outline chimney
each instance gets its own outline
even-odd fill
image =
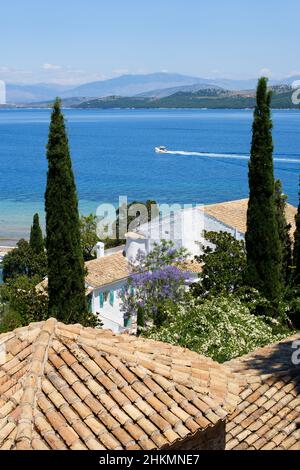
[[[104,257],[105,255],[105,246],[103,242],[98,242],[96,245],[96,251],[97,259],[100,258]]]

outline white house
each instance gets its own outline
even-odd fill
[[[236,240],[244,240],[247,226],[247,217],[248,199],[239,200],[203,206],[197,206],[193,208],[183,209],[175,214],[157,219],[141,226],[136,230],[127,234],[126,249],[126,256],[130,259],[134,259],[139,249],[147,252],[151,251],[153,244],[158,242],[163,239],[172,240],[177,247],[185,247],[191,255],[193,257],[203,253],[203,247],[210,245],[203,236],[204,231],[223,232],[230,233]],[[287,221],[291,226],[291,232],[295,232],[295,217],[298,210],[291,205],[287,204],[286,211],[286,217]]]
[[[105,252],[103,248],[103,243],[97,244],[97,259],[90,261],[85,264],[87,270],[86,281],[89,310],[98,315],[103,324],[104,328],[113,330],[115,332],[135,332],[136,328],[135,319],[127,318],[121,308],[124,291],[128,288],[128,279],[130,275],[131,265],[125,251],[121,250],[116,252],[110,253]],[[189,261],[182,266],[183,270],[189,273],[187,281],[187,285],[197,280],[199,272],[201,268],[199,264],[193,261]]]
[[[131,325],[130,320],[125,318],[123,312],[121,311],[122,297],[130,272],[130,266],[126,257],[124,256],[122,251],[104,256],[104,254],[96,259],[86,263],[87,272],[86,279],[86,283],[88,295],[88,304],[91,312],[97,314],[103,323],[104,328],[113,330],[115,332],[124,332],[126,329],[131,330]]]
[[[192,259],[203,252],[203,247],[209,243],[203,238],[203,231],[229,232],[238,240],[244,239],[246,230],[248,200],[238,200],[217,204],[185,209],[169,217],[164,217],[153,220],[150,224],[143,225],[126,235],[126,246],[105,251],[103,243],[98,243],[96,247],[97,258],[86,263],[87,272],[86,283],[88,303],[90,311],[98,315],[106,329],[110,329],[116,332],[135,332],[134,320],[126,318],[121,308],[123,291],[127,286],[127,282],[130,275],[130,261],[135,259],[138,251],[149,253],[154,245],[163,239],[171,239],[177,247],[184,247],[191,253],[191,259],[183,266],[184,270],[189,272],[189,278],[187,284],[197,281],[201,266]],[[287,221],[291,224],[291,231],[295,231],[295,216],[298,210],[291,205],[287,205],[286,214]],[[47,279],[37,287],[45,288]]]
[[[122,331],[127,328],[135,328],[127,320],[120,309],[122,301],[122,290],[126,284],[129,273],[129,261],[133,261],[140,250],[147,254],[152,250],[154,243],[158,243],[164,239],[172,240],[178,248],[185,247],[191,255],[190,259],[185,268],[189,273],[187,284],[197,281],[201,266],[192,259],[203,252],[203,247],[209,245],[203,236],[203,231],[228,232],[238,240],[244,240],[246,231],[248,199],[215,204],[184,209],[168,216],[156,218],[148,224],[144,224],[130,232],[126,234],[126,246],[121,248],[122,252],[111,254],[105,253],[103,247],[98,251],[98,259],[86,264],[90,273],[87,277],[87,284],[92,288],[91,299],[92,311],[98,314],[106,327],[118,331]],[[295,231],[295,216],[298,209],[287,204],[286,213],[287,222],[291,224],[291,231]],[[95,276],[96,272],[100,273]]]

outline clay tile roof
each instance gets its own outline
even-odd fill
[[[237,405],[239,388],[230,369],[192,352],[173,346],[127,335],[115,335],[110,331],[85,328],[79,325],[65,325],[52,318],[44,322],[33,324],[10,333],[0,335],[0,429],[0,449],[89,449],[93,450],[152,449],[168,447],[178,440],[210,427],[223,420]]]
[[[87,269],[86,281],[90,286],[95,287],[100,287],[104,285],[119,281],[128,277],[130,273],[130,267],[128,261],[121,252],[119,252],[114,254],[86,262],[85,265]]]
[[[208,215],[220,221],[226,225],[235,229],[242,233],[245,233],[247,228],[247,217],[248,199],[232,201],[210,205],[204,206],[204,212]],[[292,224],[291,233],[294,233],[295,229],[295,217],[297,213],[297,209],[293,206],[287,203],[286,210],[286,217],[288,224]]]
[[[299,359],[298,351],[300,347],[300,333],[283,341],[257,350],[253,353],[238,359],[233,360],[227,363],[234,373],[238,373],[243,391],[240,396],[241,400],[235,412],[227,418],[226,449],[231,450],[300,450],[300,365],[292,360],[294,353],[295,359]]]
[[[85,281],[88,286],[86,294],[88,295],[91,291],[89,287],[96,288],[104,286],[127,278],[130,274],[130,265],[128,261],[121,252],[117,252],[117,253],[86,262],[85,265],[87,273],[85,277]],[[36,286],[36,290],[41,293],[45,292],[48,285],[48,279],[46,278]]]

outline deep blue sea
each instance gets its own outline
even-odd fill
[[[72,156],[80,203],[80,210],[84,213],[94,212],[99,204],[105,202],[117,204],[120,195],[127,196],[129,200],[139,200],[154,199],[160,203],[171,203],[192,204],[211,203],[247,197],[248,193],[247,172],[247,156],[250,150],[252,115],[251,110],[99,110],[65,110]],[[27,235],[34,211],[43,214],[43,201],[47,168],[45,152],[50,115],[49,110],[0,110],[0,245]],[[273,111],[276,176],[280,178],[291,203],[296,205],[298,201],[298,181],[300,170],[300,111]],[[184,153],[159,155],[154,152],[154,146],[163,145],[171,150]],[[189,152],[201,153],[196,156]]]

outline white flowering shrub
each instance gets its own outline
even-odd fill
[[[168,313],[168,324],[159,328],[153,328],[146,333],[147,337],[157,340],[188,348],[200,354],[210,357],[220,363],[243,355],[259,347],[281,340],[287,334],[273,334],[272,321],[275,327],[276,320],[251,314],[247,306],[233,296],[219,297],[212,300],[207,300],[200,304],[191,299],[188,304],[180,305]]]

